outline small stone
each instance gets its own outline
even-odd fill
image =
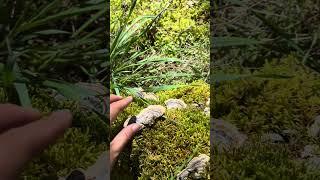
[[[146,92],[141,88],[137,88],[137,90],[136,95],[141,98],[148,100],[159,101],[159,97],[154,94],[155,93],[150,92]]]
[[[210,109],[211,108],[207,107],[204,109],[204,113],[208,116],[210,115]]]
[[[303,158],[306,166],[307,166],[308,169],[313,170],[320,170],[320,159],[319,154],[320,156],[319,146],[315,145],[306,145],[304,148],[303,152],[301,154],[301,158]]]
[[[267,142],[274,143],[281,143],[285,142],[284,138],[280,135],[276,133],[266,133],[261,136],[261,141],[265,143]]]
[[[320,134],[320,116],[318,116],[314,118],[314,122],[309,128],[308,132],[309,136],[314,137],[318,137]]]
[[[192,103],[191,106],[197,108],[201,108],[200,104],[196,103]]]
[[[108,107],[106,95],[108,91],[106,87],[99,83],[90,83],[81,82],[74,84],[77,86],[92,93],[89,94],[93,94],[83,98],[79,101],[80,108],[81,108],[86,111],[87,110],[93,110],[102,114],[106,114],[109,107]],[[56,91],[54,90],[53,89],[52,94],[52,95],[56,101],[64,101],[68,99]]]
[[[211,135],[210,141],[211,139],[211,144],[217,145],[219,151],[228,150],[232,148],[236,148],[241,147],[244,143],[246,141],[247,137],[246,135],[238,131],[238,130],[235,126],[230,123],[223,120],[211,118],[211,127],[210,131]]]
[[[165,103],[168,109],[183,109],[187,107],[187,105],[183,100],[177,99],[169,99],[165,101]]]
[[[301,154],[301,158],[307,158],[315,156],[316,152],[318,148],[316,145],[306,145],[304,148],[303,152]]]
[[[83,109],[94,109],[94,110],[103,114],[107,113],[107,100],[106,96],[108,89],[99,83],[87,83],[81,82],[76,84],[77,85],[82,88],[83,88],[95,93],[97,95],[95,96],[90,96],[80,101],[80,104]]]
[[[132,124],[128,122],[131,121],[133,118],[134,117],[135,121],[135,123],[141,124],[143,128],[146,125],[150,126],[150,125],[154,124],[155,120],[160,117],[163,116],[166,110],[166,108],[160,105],[151,105],[141,111],[138,115],[134,116],[130,117],[124,122],[124,127],[125,127],[130,124]]]
[[[210,99],[209,97],[206,103],[206,107],[207,105],[209,108],[210,104]]]
[[[177,176],[177,180],[185,180],[189,177],[191,177],[193,179],[199,179],[203,178],[203,175],[205,171],[205,169],[209,162],[210,158],[210,157],[205,154],[201,154],[197,157],[194,157],[188,164],[186,168],[180,172]]]
[[[308,168],[308,169],[313,170],[320,170],[320,157],[319,157],[315,156],[317,157],[312,157],[308,158],[307,162],[306,160],[306,164]]]

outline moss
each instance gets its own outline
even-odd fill
[[[120,160],[113,172],[112,178],[118,179],[124,177],[123,173],[128,172],[125,178],[132,178],[137,177],[140,179],[168,179],[179,172],[177,171],[185,162],[185,161],[193,155],[193,151],[198,147],[198,150],[195,155],[202,153],[209,154],[209,117],[205,115],[201,109],[197,109],[191,106],[190,103],[195,102],[204,104],[209,96],[209,85],[203,82],[199,81],[185,87],[173,90],[164,91],[157,93],[160,99],[159,104],[164,104],[164,101],[169,98],[181,98],[189,105],[187,109],[181,110],[167,110],[165,117],[167,118],[158,121],[150,128],[146,128],[138,135],[134,139],[132,143],[120,157]],[[117,125],[115,124],[117,131],[113,132],[114,136],[120,129],[125,119],[130,115],[137,114],[142,109],[146,107],[145,105],[134,102],[127,109],[118,119]]]
[[[94,163],[96,159],[100,154],[100,153],[106,149],[106,144],[97,144],[90,140],[90,133],[84,133],[77,128],[71,128],[65,133],[63,138],[59,139],[56,143],[46,150],[38,157],[33,160],[27,167],[22,175],[27,179],[42,179],[55,178],[59,176],[64,176],[68,174],[72,170],[77,168],[81,168],[85,169]]]
[[[62,138],[61,138],[53,145],[48,148],[31,162],[27,166],[24,170],[22,177],[25,179],[57,179],[57,176],[64,176],[72,170],[76,168],[81,168],[85,169],[89,166],[93,164],[100,153],[106,150],[108,146],[107,137],[108,132],[105,124],[102,124],[103,119],[94,113],[81,110],[76,102],[68,101],[63,101],[59,102],[54,100],[47,91],[33,88],[30,88],[31,99],[33,107],[39,109],[44,115],[59,109],[70,109],[73,114],[73,123],[72,128],[69,128]]]
[[[308,171],[302,163],[298,163],[298,159],[301,151],[306,144],[312,143],[320,144],[318,140],[313,139],[307,136],[307,128],[312,122],[314,117],[320,113],[320,95],[318,90],[320,83],[319,75],[308,69],[303,67],[294,56],[289,56],[280,60],[274,60],[266,63],[262,69],[252,72],[254,74],[278,74],[290,76],[292,77],[287,79],[267,78],[249,78],[240,80],[224,82],[213,89],[211,113],[216,118],[221,118],[232,123],[248,136],[249,140],[248,144],[239,150],[215,155],[213,162],[213,175],[216,177],[225,177],[225,179],[244,179],[248,178],[267,179],[304,179],[302,178],[311,179],[319,173]],[[295,136],[295,143],[286,145],[256,144],[259,140],[255,138],[263,133],[271,132],[280,133],[284,130],[291,130],[297,132]],[[241,70],[236,70],[233,72],[241,72]]]

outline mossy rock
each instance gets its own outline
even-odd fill
[[[222,82],[213,89],[211,113],[214,118],[220,118],[231,123],[248,136],[248,142],[240,149],[228,152],[220,153],[214,150],[217,148],[213,146],[212,163],[212,176],[216,178],[230,179],[311,179],[320,175],[317,171],[309,171],[299,159],[304,146],[308,144],[320,144],[319,140],[308,137],[307,129],[312,122],[314,117],[320,113],[320,94],[319,90],[320,82],[319,74],[305,67],[299,63],[298,59],[293,56],[289,56],[285,58],[268,62],[261,69],[251,73],[258,75],[273,75],[273,78],[262,78],[254,77],[231,81]],[[262,143],[259,138],[263,133],[274,133],[281,134],[284,130],[289,130],[295,132],[295,136],[288,142],[280,144]],[[239,73],[250,73],[249,70],[231,69],[223,71]],[[288,78],[275,78],[274,74],[285,76],[291,76]]]
[[[189,158],[203,153],[209,155],[210,147],[209,120],[209,116],[205,115],[202,109],[198,109],[190,105],[196,103],[205,104],[210,94],[210,89],[209,85],[201,81],[197,81],[187,86],[173,90],[163,91],[157,93],[160,100],[159,102],[151,102],[149,103],[164,105],[164,101],[170,98],[176,98],[184,100],[188,105],[187,109],[177,110],[168,110],[165,114],[165,119],[158,120],[152,127],[145,128],[140,134],[136,135],[132,143],[120,156],[119,160],[114,169],[112,175],[112,179],[169,179],[178,174],[181,168],[185,168]],[[113,137],[122,127],[123,123],[129,116],[138,114],[141,110],[148,106],[140,102],[133,102],[118,119],[113,128]]]

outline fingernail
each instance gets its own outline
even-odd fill
[[[139,130],[143,129],[144,126],[142,124],[134,123],[133,125],[132,123],[131,129],[136,132],[137,131],[141,131]]]
[[[134,99],[132,98],[134,97],[130,96],[126,98],[131,101]]]

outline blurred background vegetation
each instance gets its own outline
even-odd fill
[[[314,121],[314,117],[320,114],[320,103],[318,90],[320,66],[319,62],[320,8],[319,0],[274,0],[266,1],[244,0],[224,0],[222,1],[211,1],[211,72],[211,98],[213,103],[211,107],[211,116],[215,118],[221,118],[231,123],[248,136],[245,147],[227,152],[220,153],[212,149],[212,157],[215,157],[212,164],[212,176],[224,179],[316,179],[319,175],[319,171],[309,168],[308,160],[302,160],[300,155],[306,145],[311,144],[319,146],[319,139],[308,136],[308,129]],[[282,135],[286,129],[295,134],[282,143],[262,143],[259,138],[266,133],[274,133]]]
[[[111,91],[118,93],[131,87],[143,87],[151,90],[160,89],[155,87],[162,87],[162,89],[169,85],[180,83],[189,83],[197,79],[202,79],[208,82],[209,72],[209,11],[210,5],[209,1],[185,0],[174,0],[152,1],[144,0],[140,1],[116,0],[111,0],[111,18],[110,22],[111,30],[111,77]]]
[[[70,109],[74,116],[73,125],[60,140],[28,164],[20,179],[55,179],[68,173],[75,168],[85,168],[92,164],[97,156],[107,148],[107,127],[106,114],[80,108],[79,102],[85,98],[96,94],[74,84],[79,82],[94,83],[99,83],[105,86],[109,83],[108,76],[109,67],[106,61],[107,49],[107,36],[106,25],[108,5],[105,0],[88,0],[84,1],[72,0],[38,0],[34,1],[26,0],[0,0],[0,98],[2,103],[7,102],[25,106],[31,106],[38,109],[45,114],[60,109]],[[55,98],[54,91],[66,97],[66,99]]]

